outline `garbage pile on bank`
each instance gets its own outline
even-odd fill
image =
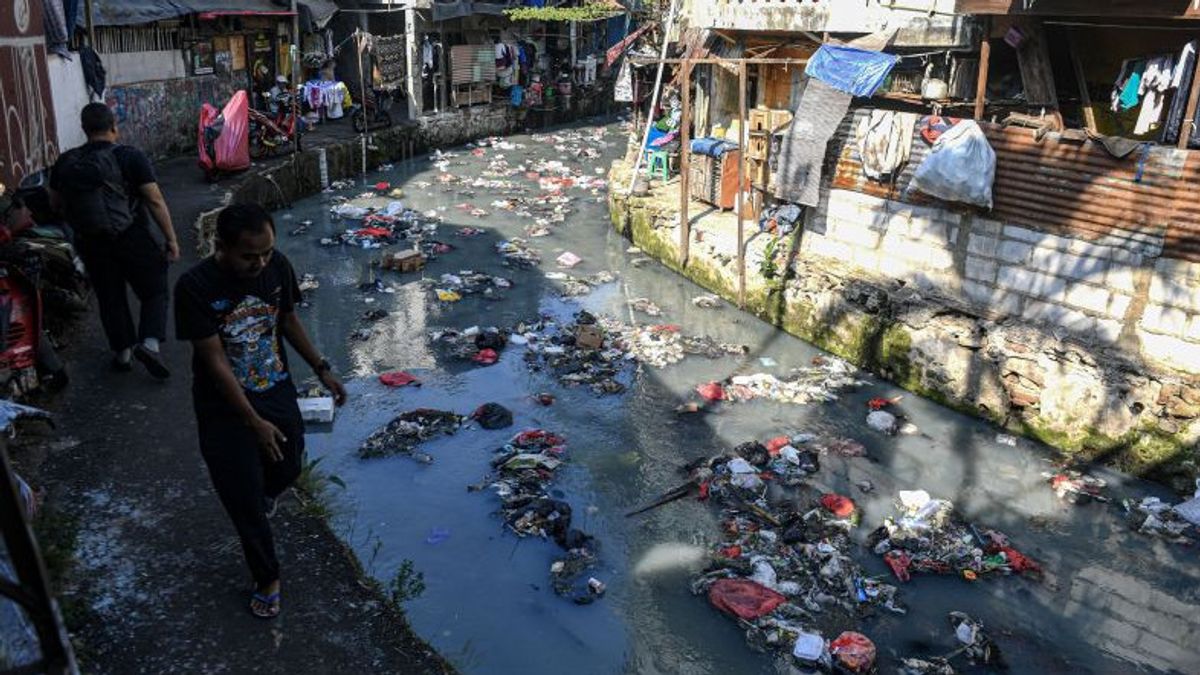
[[[769,373],[760,373],[745,375],[736,375],[719,382],[708,382],[697,386],[696,391],[705,401],[712,402],[724,401],[739,402],[762,399],[786,403],[799,404],[837,400],[840,389],[865,385],[866,381],[857,377],[858,370],[849,363],[837,357],[818,357],[810,367],[793,369],[788,377],[781,378]]]

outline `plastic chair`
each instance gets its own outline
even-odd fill
[[[663,150],[646,150],[647,177],[653,178],[657,174],[660,179],[665,182],[669,180],[669,156],[667,152]]]

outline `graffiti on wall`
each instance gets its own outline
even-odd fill
[[[49,166],[57,156],[56,132],[49,81],[40,1],[32,0],[0,0],[0,182],[13,186],[26,176]]]
[[[105,94],[105,102],[113,110],[123,143],[136,146],[154,158],[162,158],[190,151],[195,149],[200,106],[206,102],[221,107],[237,88],[232,78],[215,76],[200,76],[109,87]]]

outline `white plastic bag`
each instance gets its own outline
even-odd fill
[[[925,193],[944,200],[962,202],[992,208],[992,187],[995,175],[996,159],[995,153],[977,123],[971,119],[959,122],[939,137],[928,155],[916,170],[912,182],[912,187]]]

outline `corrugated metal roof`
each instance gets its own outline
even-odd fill
[[[1107,235],[1164,238],[1163,256],[1200,262],[1200,202],[1195,197],[1195,188],[1200,182],[1200,163],[1195,152],[1160,146],[1137,150],[1121,160],[1110,156],[1099,143],[1065,141],[1051,133],[1040,143],[1034,140],[1030,129],[984,125],[984,131],[997,155],[996,179],[993,188],[994,209],[990,212],[954,204],[943,204],[949,208],[971,210],[995,219],[1051,233],[1092,239]],[[916,134],[908,163],[892,186],[869,181],[863,174],[853,139],[858,121],[870,111],[862,108],[849,114],[828,146],[825,170],[829,186],[911,203],[934,203],[938,200],[908,189],[916,167],[929,154],[929,146]]]

